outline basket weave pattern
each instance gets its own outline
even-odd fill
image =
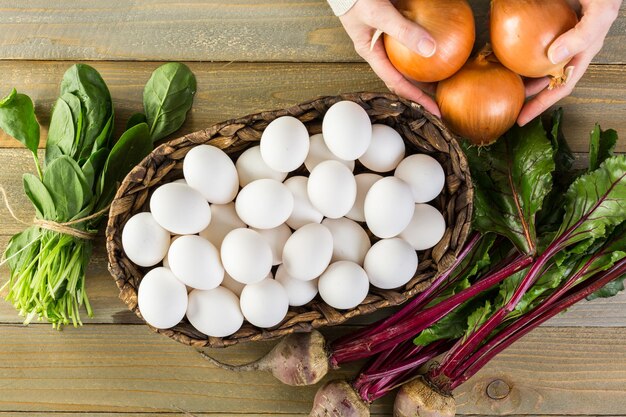
[[[397,290],[382,290],[372,287],[366,299],[354,309],[338,311],[317,298],[303,307],[292,307],[284,321],[274,329],[259,329],[247,323],[236,333],[226,338],[208,337],[195,329],[185,320],[173,328],[165,330],[155,330],[182,343],[197,347],[223,347],[246,341],[275,339],[293,332],[305,332],[315,328],[339,324],[353,317],[371,313],[382,308],[399,305],[426,288],[436,275],[449,267],[468,236],[470,229],[473,193],[467,161],[458,143],[438,119],[422,110],[420,106],[391,94],[379,93],[354,93],[331,97],[323,97],[282,110],[263,112],[216,124],[204,130],[192,133],[159,146],[127,176],[121,185],[111,206],[106,233],[109,268],[120,290],[120,298],[141,318],[137,303],[137,288],[143,276],[149,269],[136,266],[125,256],[121,243],[121,233],[127,220],[135,214],[146,210],[150,195],[159,185],[182,177],[182,162],[188,151],[198,144],[209,144],[222,149],[234,159],[246,148],[257,145],[266,126],[277,117],[288,115],[298,118],[304,123],[311,134],[321,133],[322,118],[328,108],[338,101],[349,100],[356,102],[366,110],[372,122],[386,124],[396,129],[404,139],[407,146],[407,154],[424,153],[431,155],[441,163],[446,173],[446,185],[442,193],[432,204],[442,211],[447,223],[445,236],[434,249],[419,252],[419,265],[414,278],[405,286]]]

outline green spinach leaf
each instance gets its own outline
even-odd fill
[[[114,114],[112,113],[99,136],[97,137],[92,150],[92,154],[102,149],[106,148],[110,148],[113,129],[114,129]]]
[[[19,94],[14,88],[9,95],[0,101],[0,129],[23,144],[37,157],[37,150],[40,138],[40,128],[35,116],[33,103],[27,95]]]
[[[15,270],[18,265],[29,264],[34,257],[34,254],[39,252],[41,243],[40,238],[41,234],[40,229],[34,226],[32,226],[11,237],[4,253],[4,257],[7,261],[8,265],[11,270]]]
[[[104,167],[108,156],[110,152],[107,148],[103,148],[98,150],[92,154],[82,166],[82,170],[87,184],[93,190],[94,185],[96,180],[99,176]]]
[[[56,211],[55,221],[62,222],[66,222],[70,220],[80,212],[85,204],[92,198],[92,193],[86,182],[81,169],[73,159],[64,155],[53,160],[47,168],[44,174],[43,183],[48,190],[53,200]]]
[[[54,217],[55,211],[55,206],[51,196],[48,190],[41,180],[36,176],[29,173],[23,174],[23,186],[26,194],[32,203],[36,210],[36,214],[38,218],[44,218],[48,219]]]
[[[143,122],[126,131],[120,138],[112,149],[107,159],[101,176],[99,182],[97,194],[98,198],[98,203],[95,210],[98,211],[107,206],[113,198],[120,183],[130,170],[134,167],[146,156],[151,152],[153,147],[148,125]]]
[[[87,158],[91,152],[95,142],[98,137],[104,129],[112,114],[113,110],[110,93],[104,81],[98,72],[91,66],[84,64],[75,64],[66,71],[60,86],[61,96],[70,93],[78,97],[82,105],[83,113],[83,123],[84,127],[76,154],[75,159]]]
[[[147,123],[147,121],[146,116],[142,113],[136,113],[131,116],[127,122],[126,126],[126,130],[128,130],[133,127],[141,123]]]
[[[56,102],[52,113],[46,145],[45,163],[48,165],[57,158],[63,155],[72,156],[76,135],[72,112],[67,102],[60,97]]]
[[[186,65],[179,63],[167,63],[156,69],[152,74],[144,89],[143,102],[147,122],[152,140],[157,141],[179,129],[186,117],[187,112],[191,108],[196,90],[196,80],[194,75]]]

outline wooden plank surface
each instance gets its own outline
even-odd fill
[[[61,76],[73,61],[88,60],[100,71],[110,87],[116,106],[118,135],[130,114],[140,110],[143,85],[160,62],[123,62],[119,61],[189,61],[200,86],[191,115],[180,134],[198,130],[220,121],[258,111],[287,107],[318,96],[354,91],[386,91],[384,85],[357,56],[346,33],[323,0],[234,1],[194,0],[183,2],[156,0],[15,1],[0,0],[0,96],[14,86],[34,99],[44,138]],[[9,416],[184,416],[274,416],[293,417],[307,415],[316,387],[298,388],[283,387],[267,374],[237,374],[212,368],[191,349],[149,331],[117,297],[118,291],[106,268],[106,254],[100,238],[89,268],[87,286],[96,315],[84,328],[55,331],[43,323],[24,328],[12,305],[0,302],[0,417]],[[571,416],[626,416],[626,293],[612,299],[584,302],[553,319],[511,347],[456,392],[460,415]],[[575,152],[586,152],[589,131],[596,121],[626,133],[626,16],[626,3],[601,52],[573,94],[560,103],[565,109],[565,132]],[[34,214],[21,189],[21,174],[34,171],[29,154],[0,133],[0,180],[18,217],[27,221]],[[257,358],[272,347],[269,342],[211,352],[222,360],[239,364]],[[10,217],[0,202],[0,247],[4,247],[10,236],[25,227]],[[488,0],[476,0],[471,2],[477,19],[479,44],[487,39]],[[486,394],[486,387],[497,378],[512,387],[508,397],[492,401]],[[324,332],[330,338],[382,316],[385,311]],[[372,416],[391,416],[391,396],[373,405]],[[354,365],[330,377],[348,377],[358,369]],[[0,287],[6,278],[6,267],[0,270]],[[618,148],[626,151],[626,140]]]
[[[97,316],[84,322],[89,323],[139,323],[139,319],[127,309],[117,296],[118,292],[113,280],[107,270],[107,261],[104,241],[101,237],[95,245],[94,252],[88,272],[88,294]],[[21,177],[24,172],[34,173],[33,163],[28,151],[24,149],[0,149],[0,186],[4,188],[11,206],[18,218],[27,221],[33,217],[34,210],[22,190]],[[623,326],[626,321],[626,294],[622,294],[610,300],[596,300],[590,303],[583,303],[572,308],[565,314],[555,317],[548,325],[553,326],[583,326],[596,327]],[[0,247],[4,248],[11,235],[20,232],[25,226],[14,219],[0,202],[0,224],[3,228],[0,232]],[[10,304],[0,301],[0,323],[21,323],[22,319],[18,317]],[[370,322],[385,313],[376,316],[354,320],[354,324]],[[3,267],[0,271],[0,287],[6,279],[7,269]]]
[[[87,292],[95,314],[94,318],[88,318],[83,315],[84,323],[88,325],[93,324],[141,324],[142,322],[136,315],[128,310],[126,306],[118,297],[118,290],[106,267],[106,255],[103,248],[105,243],[99,240],[87,274]],[[621,327],[626,323],[626,293],[622,293],[612,299],[600,299],[590,302],[584,301],[574,306],[565,313],[557,316],[544,325],[548,327]],[[0,324],[20,324],[23,320],[9,303],[0,301]],[[351,326],[361,325],[373,322],[389,314],[391,310],[383,310],[372,315],[356,318],[346,323]],[[7,278],[7,269],[3,267],[0,271],[0,287]],[[0,236],[0,247],[4,248],[9,236]],[[0,296],[4,296],[7,290],[0,292]]]
[[[216,0],[167,1],[163,0],[112,0],[104,2],[96,0],[84,0],[80,2],[69,0],[54,1],[38,0],[23,2],[11,0],[0,0],[0,56],[7,59],[74,60],[80,59],[103,60],[260,61],[327,62],[359,61],[350,40],[324,0],[285,0],[273,1],[241,0],[226,3]],[[622,46],[626,40],[626,6],[622,6],[620,17],[611,30],[603,50],[595,60],[599,63],[624,63],[626,59]],[[486,25],[489,0],[472,0],[481,45],[487,37]]]
[[[26,329],[19,326],[1,325],[0,333],[0,411],[40,412],[179,413],[184,410],[190,413],[214,413],[219,415],[255,413],[277,415],[288,414],[303,415],[308,412],[316,387],[294,388],[282,386],[269,375],[262,373],[241,374],[218,370],[209,365],[192,350],[151,332],[142,326],[99,325],[56,332],[43,325],[36,325]],[[456,392],[460,415],[540,414],[545,415],[618,415],[626,410],[626,345],[622,342],[626,336],[626,328],[598,329],[558,328],[541,328],[519,341]],[[222,360],[238,363],[254,359],[271,347],[266,343],[234,347],[214,353]],[[503,400],[492,400],[486,397],[485,386],[499,378],[511,387],[511,393]],[[391,396],[373,404],[372,412],[390,415]],[[333,373],[330,378],[348,377],[355,371],[355,367]]]
[[[190,63],[198,81],[198,92],[188,121],[180,132],[182,134],[205,128],[217,122],[259,111],[288,107],[321,95],[333,95],[345,92],[362,91],[386,91],[385,87],[366,64],[286,64],[260,63],[256,64],[240,63]],[[558,103],[565,108],[565,134],[575,152],[587,152],[588,133],[595,123],[600,122],[604,128],[613,128],[626,133],[626,67],[614,65],[596,65],[591,67],[571,96]],[[58,87],[64,71],[72,64],[65,62],[0,61],[0,93],[5,94],[12,86],[32,97],[35,102],[37,115],[44,129],[48,125],[50,109],[58,95]],[[92,63],[101,73],[108,85],[115,103],[117,132],[119,133],[132,113],[140,111],[143,86],[158,63],[138,63],[96,62]],[[15,141],[0,132],[0,147],[11,147],[18,146]],[[619,146],[620,151],[626,151],[626,141],[622,141]]]

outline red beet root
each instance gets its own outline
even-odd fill
[[[403,385],[400,389],[396,397],[394,405],[394,417],[454,417],[456,413],[456,404],[454,398],[450,395],[443,394],[434,389],[423,378],[417,378]]]
[[[328,373],[329,363],[323,335],[314,329],[311,333],[295,333],[285,337],[264,357],[252,363],[237,366],[222,363],[207,355],[203,352],[199,352],[203,357],[220,368],[235,371],[254,371],[258,370],[271,372],[276,378],[285,384],[295,386],[311,385],[317,383]]]
[[[309,415],[311,417],[370,417],[369,407],[359,396],[352,386],[344,380],[335,380],[327,383],[320,388],[315,397],[313,407]]]

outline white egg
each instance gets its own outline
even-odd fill
[[[290,306],[302,306],[314,299],[318,292],[318,280],[316,279],[309,281],[303,281],[290,276],[283,264],[277,268],[275,279],[277,281],[283,286],[287,293]]]
[[[424,203],[434,200],[441,192],[445,184],[445,173],[439,162],[429,155],[421,154],[414,154],[404,159],[397,167],[394,175],[406,182],[410,185],[414,198],[415,203]]]
[[[405,182],[395,177],[384,177],[378,181],[371,187],[366,196],[364,206],[364,214],[367,225],[372,233],[381,238],[388,238],[396,236],[404,230],[411,220],[415,207],[410,188]]]
[[[235,204],[236,212],[242,221],[252,227],[262,229],[268,229],[276,227],[283,223],[288,219],[292,212],[294,207],[294,198],[290,191],[283,183],[270,179],[261,179],[250,183],[242,189],[237,197]]]
[[[359,305],[367,296],[369,289],[369,283],[367,275],[361,266],[355,263],[347,261],[341,261],[331,264],[319,279],[318,285],[319,293],[324,302],[333,307],[339,309],[350,309]]]
[[[185,179],[183,178],[181,179],[180,179],[172,181],[174,183],[179,183],[186,184],[188,185]]]
[[[260,144],[260,151],[263,159],[267,165],[275,171],[284,172],[290,172],[295,170],[303,164],[307,156],[309,149],[309,135],[305,125],[299,120],[291,116],[283,116],[272,121],[265,129],[262,134]]]
[[[317,278],[326,268],[329,264],[333,253],[333,240],[332,235],[326,226],[316,223],[312,223],[304,226],[294,232],[285,244],[283,251],[283,263],[289,275],[297,279],[308,281]]]
[[[445,233],[446,229],[446,223],[442,214],[435,208],[427,204],[416,204],[414,214],[411,221],[407,227],[399,236],[412,245],[415,250],[425,250],[433,247],[441,240]]]
[[[355,176],[355,179],[357,187],[357,192],[354,205],[346,215],[346,217],[359,222],[365,222],[364,205],[366,196],[369,190],[374,183],[383,178],[381,175],[370,173],[363,173]]]
[[[232,231],[224,238],[221,248],[221,259],[225,270],[231,277],[240,282],[246,284],[256,283],[264,279],[270,271],[272,266],[272,251],[266,240],[257,232],[250,229],[240,228]]]
[[[272,250],[273,260],[273,265],[279,265],[282,261],[282,254],[284,246],[292,233],[290,228],[285,224],[281,224],[280,226],[270,229],[254,229],[266,240]]]
[[[150,199],[150,210],[156,221],[164,228],[174,234],[194,234],[198,233],[207,227],[211,220],[211,213],[209,204],[203,196],[196,190],[187,185],[179,183],[167,183],[157,188],[152,195]]]
[[[392,289],[400,287],[409,282],[415,275],[418,264],[418,258],[416,253],[410,244],[399,238],[393,238],[391,239],[384,239],[374,244],[366,256],[364,264],[365,271],[367,272],[370,282],[374,286],[383,289]]]
[[[144,276],[139,285],[137,298],[138,306],[142,316],[147,323],[156,328],[161,329],[167,329],[176,325],[183,319],[188,303],[188,297],[185,285],[175,277],[168,268],[158,267],[151,270]]]
[[[225,272],[224,274],[224,278],[221,284],[221,286],[228,289],[233,292],[233,293],[239,297],[240,296],[242,291],[245,286],[245,284],[241,283],[238,281],[232,278],[229,274]]]
[[[194,235],[180,236],[170,247],[168,254],[168,259],[169,267],[176,277],[187,285],[193,288],[205,290],[213,289],[221,284],[224,274],[224,270],[220,260],[219,253],[215,246],[205,239],[199,236]]]
[[[322,131],[325,142],[330,151],[339,158],[344,160],[353,161],[362,156],[370,145],[372,133],[372,126],[369,117],[364,109],[356,103],[351,101],[341,101],[331,106],[324,116],[322,126]]]
[[[168,255],[167,252],[165,256],[163,259],[163,267],[170,269],[169,264]],[[184,235],[175,235],[171,237],[169,246],[171,247],[171,245],[174,241],[183,236]],[[169,252],[169,248],[168,246],[168,250]]]
[[[366,231],[357,223],[352,220],[346,218],[332,219],[327,218],[321,223],[328,228],[332,235],[333,239],[333,253],[331,263],[342,260],[351,261],[362,266],[366,254],[371,247],[371,243]]]
[[[310,174],[307,186],[307,192],[312,205],[326,217],[333,218],[339,218],[345,216],[354,205],[356,198],[356,181],[353,174],[346,166],[335,160],[331,160],[320,163],[316,166]]]
[[[324,216],[314,207],[310,201],[307,190],[308,178],[303,176],[295,176],[287,179],[284,183],[286,187],[290,190],[294,198],[294,207],[292,213],[286,221],[287,225],[293,229],[297,229],[309,223],[320,223]]]
[[[278,325],[285,317],[288,311],[289,305],[289,299],[286,291],[279,282],[270,278],[266,278],[260,282],[247,285],[242,292],[240,301],[241,309],[246,320],[255,326],[262,328],[269,328]]]
[[[364,155],[358,159],[366,168],[376,172],[388,172],[395,169],[405,156],[405,145],[403,139],[396,130],[389,126],[381,124],[374,124],[372,127],[372,137],[370,145]]]
[[[337,160],[353,171],[355,166],[355,161],[346,161],[339,158],[330,151],[326,145],[322,134],[317,134],[310,137],[310,147],[308,155],[304,163],[307,170],[311,172],[318,164],[327,160]]]
[[[273,179],[280,182],[284,181],[287,176],[287,172],[279,172],[269,167],[262,158],[260,148],[260,146],[255,146],[248,149],[240,155],[235,164],[238,174],[240,187],[243,187],[252,182],[259,179]]]
[[[225,204],[231,202],[235,197],[239,188],[239,183],[237,171],[233,162],[227,154],[219,148],[208,145],[198,145],[189,151],[185,157],[183,165],[183,173],[188,185],[198,190],[210,203],[221,204]]]
[[[145,267],[153,266],[162,261],[166,254],[170,243],[170,233],[158,224],[151,213],[146,212],[136,214],[129,219],[124,226],[122,233],[122,245],[125,253],[131,261],[140,266]]]
[[[241,328],[244,319],[240,307],[240,303],[238,297],[231,291],[222,287],[218,287],[210,290],[194,290],[189,293],[189,300],[186,315],[190,323],[198,330],[208,336],[215,337],[225,337],[231,335]]]
[[[205,238],[212,243],[215,247],[219,249],[225,236],[231,231],[237,228],[245,228],[246,224],[238,217],[235,207],[235,203],[232,202],[227,204],[212,204],[210,208],[211,212],[211,221],[207,227],[199,233],[201,237]]]

